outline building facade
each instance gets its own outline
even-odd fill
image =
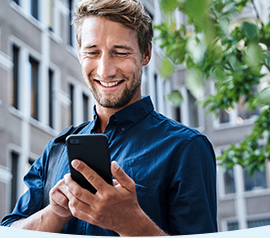
[[[70,23],[72,10],[78,1],[72,0],[50,0],[46,1],[30,0],[1,0],[0,5],[0,150],[0,188],[1,192],[0,217],[10,212],[18,198],[26,190],[22,179],[31,164],[41,155],[47,142],[55,136],[63,129],[72,124],[77,125],[82,122],[92,119],[92,109],[94,101],[83,79],[77,53],[74,30]],[[249,112],[240,104],[230,111],[221,112],[219,118],[215,119],[195,104],[196,100],[185,86],[185,67],[181,65],[169,79],[162,79],[159,75],[159,67],[163,54],[156,41],[153,48],[153,57],[149,65],[144,68],[142,84],[142,94],[151,96],[156,110],[173,119],[197,129],[208,136],[218,156],[231,143],[239,143],[245,135],[251,132],[256,115]],[[259,173],[252,179],[246,174],[243,168],[237,166],[232,170],[224,172],[218,168],[218,222],[220,231],[246,228],[270,223],[270,188],[269,165],[264,173]],[[159,8],[158,1],[152,0],[141,1],[157,25],[162,22],[163,16]],[[180,108],[174,108],[165,99],[165,95],[176,89],[182,92],[184,100]],[[186,23],[186,19],[183,14],[175,12],[178,23]],[[211,93],[212,86],[210,81],[206,86],[206,94]],[[265,7],[259,10],[265,15]],[[248,8],[246,14],[250,17],[250,13]]]

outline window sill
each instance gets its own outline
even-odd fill
[[[36,128],[41,130],[47,134],[51,135],[51,136],[55,137],[59,132],[47,125],[46,125],[35,119],[30,117],[26,117],[21,111],[16,109],[17,108],[12,107],[11,106],[9,110],[12,115],[20,119],[29,123],[29,125],[36,127]]]

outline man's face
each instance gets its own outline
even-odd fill
[[[141,82],[142,66],[148,64],[151,54],[149,53],[142,55],[139,48],[136,32],[122,24],[108,20],[102,17],[91,16],[85,19],[82,28],[82,38],[79,56],[82,67],[83,75],[93,94],[97,103],[103,107],[110,108],[121,108],[141,99],[141,95],[140,88]]]

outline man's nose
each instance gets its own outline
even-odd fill
[[[116,71],[117,71],[113,61],[113,59],[111,59],[109,55],[103,54],[99,61],[98,65],[97,74],[98,74],[100,78],[105,80],[114,77],[116,75]]]

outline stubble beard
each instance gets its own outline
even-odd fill
[[[141,70],[135,81],[128,88],[128,85],[125,85],[121,92],[116,95],[112,93],[108,93],[105,95],[100,93],[97,89],[94,80],[89,77],[85,77],[90,90],[97,103],[103,107],[108,108],[112,108],[117,109],[125,107],[132,100],[134,96],[137,92],[140,87],[141,83],[142,74],[142,70]]]

